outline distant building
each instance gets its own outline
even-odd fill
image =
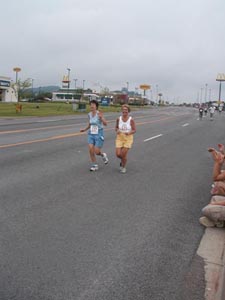
[[[119,93],[121,94],[115,94],[113,97],[113,103],[116,104],[122,104],[120,105],[124,104],[128,104],[129,98],[127,94]]]
[[[85,91],[88,93],[84,93],[84,90],[80,88],[79,89],[75,88],[76,89],[70,88],[70,80],[68,76],[63,76],[62,85],[62,87],[56,91],[52,92],[52,101],[69,102],[78,102],[81,100],[85,100],[89,101],[93,99],[98,99],[99,97],[98,95],[94,94],[92,94],[92,91],[88,89],[88,90]]]
[[[18,102],[18,100],[16,92],[13,88],[11,84],[11,79],[9,77],[1,76],[0,77],[0,102]]]
[[[72,89],[60,89],[57,91],[52,93],[52,101],[59,101],[63,102],[72,101],[70,102],[76,101],[81,99],[82,94],[80,94],[76,93],[76,90]]]

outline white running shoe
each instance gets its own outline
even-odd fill
[[[126,173],[126,168],[125,167],[121,167],[121,168],[120,172],[124,174]]]
[[[93,164],[90,169],[90,171],[97,171],[98,169],[98,165],[97,164]]]
[[[109,160],[106,153],[102,153],[102,159],[105,164],[108,164]]]
[[[200,217],[199,221],[201,225],[205,226],[206,227],[215,227],[215,223],[206,217],[204,216],[202,217]]]

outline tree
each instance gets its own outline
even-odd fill
[[[19,79],[16,84],[14,82],[12,86],[14,90],[16,95],[17,95],[18,101],[20,101],[20,100],[26,93],[26,89],[28,89],[32,84],[29,78],[23,81]]]
[[[103,87],[100,93],[104,95],[109,95],[110,91],[108,87],[104,87],[104,89]]]

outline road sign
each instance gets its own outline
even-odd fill
[[[138,87],[141,89],[146,90],[151,89],[151,86],[146,84],[142,84]]]
[[[225,74],[223,73],[219,73],[217,76],[216,81],[225,81]]]

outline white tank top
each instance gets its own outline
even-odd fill
[[[120,116],[119,119],[119,123],[118,128],[119,126],[119,131],[123,133],[127,133],[131,131],[132,129],[131,125],[131,121],[132,117],[129,117],[127,121],[125,123],[122,119],[122,116]]]

